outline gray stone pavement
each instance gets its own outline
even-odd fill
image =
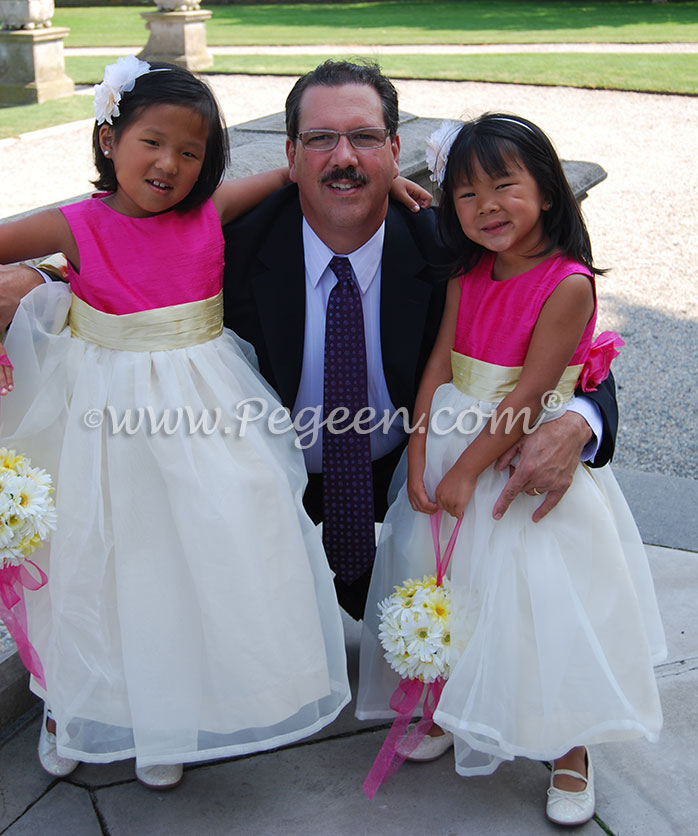
[[[183,784],[174,791],[158,793],[147,790],[135,781],[132,760],[108,765],[82,765],[67,779],[55,780],[41,771],[35,750],[41,718],[36,705],[0,737],[0,833],[9,836],[248,836],[399,836],[531,835],[560,832],[544,818],[543,807],[548,778],[546,765],[520,759],[504,765],[492,776],[466,780],[455,775],[451,754],[431,764],[406,764],[369,802],[360,786],[385,736],[385,725],[357,722],[350,705],[332,725],[311,738],[284,749],[213,763],[188,766]],[[698,613],[694,601],[698,571],[698,522],[695,515],[698,482],[617,468],[617,472],[647,545],[668,641],[669,657],[656,671],[666,721],[659,741],[599,745],[592,749],[596,772],[597,810],[595,819],[578,829],[578,833],[623,836],[687,836],[696,832],[698,805],[693,778],[698,774]],[[346,617],[345,627],[352,688],[356,690],[359,626]],[[0,717],[2,713],[2,668],[0,664]]]

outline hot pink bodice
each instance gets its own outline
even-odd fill
[[[61,209],[73,233],[80,255],[80,270],[79,274],[69,265],[68,276],[73,292],[94,308],[110,314],[124,314],[201,300],[216,295],[222,287],[223,255],[224,245],[219,216],[211,200],[196,208],[182,212],[172,211],[146,218],[132,218],[118,213],[103,203],[104,193]]]
[[[553,291],[564,278],[572,274],[591,275],[587,267],[560,255],[551,257],[527,271],[504,281],[494,281],[491,276],[495,253],[486,253],[471,272],[459,277],[462,290],[457,323],[454,350],[467,356],[502,366],[519,366],[523,365],[537,319],[543,306]],[[596,318],[595,310],[569,363],[574,365],[585,362],[591,344]]]

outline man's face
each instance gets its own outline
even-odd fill
[[[348,253],[362,245],[373,235],[385,218],[390,187],[399,170],[399,139],[387,140],[380,148],[356,150],[345,136],[341,136],[336,148],[330,151],[318,151],[304,148],[299,139],[287,141],[286,147],[291,180],[298,185],[303,214],[315,232],[335,252]],[[303,93],[300,103],[298,132],[320,129],[347,131],[363,128],[386,127],[380,96],[373,87],[359,84],[349,84],[334,87],[312,86]]]

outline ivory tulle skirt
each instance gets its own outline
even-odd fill
[[[58,725],[58,754],[84,761],[103,762],[135,756],[140,765],[176,763],[236,755],[285,744],[312,733],[332,721],[349,699],[342,625],[331,576],[318,533],[301,506],[307,472],[293,432],[269,432],[267,420],[251,421],[243,434],[233,414],[241,400],[256,398],[249,415],[279,407],[276,397],[252,365],[252,348],[229,331],[203,344],[166,351],[116,351],[72,337],[66,324],[71,298],[68,287],[55,284],[36,289],[22,302],[5,344],[15,366],[15,390],[1,402],[1,443],[26,453],[55,478],[58,530],[36,559],[49,576],[48,586],[27,596],[29,634],[45,669],[47,690],[32,682],[32,689],[49,702]],[[171,431],[178,409],[185,415],[178,429]],[[169,429],[156,428],[168,409]],[[139,409],[145,410],[141,426],[135,430]],[[219,427],[208,432],[220,409]],[[195,426],[203,415],[207,429]]]
[[[456,770],[463,775],[491,774],[501,761],[519,756],[551,761],[577,745],[640,737],[655,741],[663,720],[652,666],[666,657],[665,642],[645,550],[627,505],[609,467],[593,470],[580,465],[565,497],[545,519],[535,525],[530,519],[541,498],[519,495],[500,522],[492,520],[492,508],[508,476],[490,467],[481,475],[458,536],[451,565],[454,618],[451,640],[461,655],[447,680],[434,720],[455,734]],[[407,578],[434,573],[434,553],[429,516],[411,511],[404,484],[383,523],[362,634],[357,716],[361,719],[394,717],[387,703],[399,680],[384,659],[378,639],[378,603]],[[429,432],[425,484],[430,495],[472,437],[455,432],[439,435]],[[449,383],[437,389],[432,408],[491,413],[494,404],[477,402]],[[443,550],[456,520],[444,514],[441,535]]]

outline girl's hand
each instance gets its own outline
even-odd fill
[[[429,499],[422,476],[414,476],[408,475],[407,486],[408,497],[413,510],[431,515],[435,513],[438,509],[437,505]]]
[[[423,425],[423,417],[416,421],[413,434],[409,438],[407,450],[407,458],[408,470],[406,487],[409,501],[414,511],[433,515],[438,510],[437,506],[428,496],[424,483],[424,475],[426,464],[426,431]]]
[[[6,395],[13,390],[13,367],[5,351],[4,345],[0,342],[0,396]]]
[[[432,195],[426,190],[412,181],[399,175],[393,182],[390,192],[392,197],[409,208],[413,212],[418,212],[422,209],[426,209],[430,207],[432,202]]]
[[[451,468],[444,476],[435,490],[436,506],[458,519],[462,518],[466,507],[475,489],[477,476],[465,476],[459,473],[455,468]]]

